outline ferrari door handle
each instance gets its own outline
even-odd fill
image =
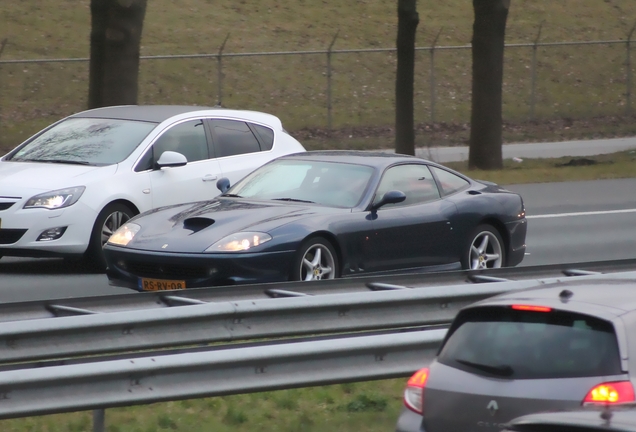
[[[213,175],[210,174],[206,175],[201,179],[205,182],[210,181],[214,181],[218,179],[218,177],[217,175]]]

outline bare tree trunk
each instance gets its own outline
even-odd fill
[[[137,104],[138,96],[138,80],[140,47],[143,22],[145,15],[147,0],[91,0],[91,19],[89,89],[88,108],[128,104]]]
[[[398,0],[398,19],[397,52],[396,91],[396,118],[395,125],[396,137],[395,147],[396,153],[415,155],[414,117],[414,108],[413,104],[414,86],[415,44],[416,29],[419,23],[419,16],[416,9],[416,0]]]
[[[472,99],[471,126],[469,146],[469,168],[486,169],[484,170],[498,169],[503,166],[502,155],[502,89],[505,29],[508,12],[510,5],[510,0],[473,0],[474,18],[472,48]]]

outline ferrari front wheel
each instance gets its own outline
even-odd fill
[[[338,274],[338,266],[336,257],[336,253],[332,245],[326,240],[322,238],[312,238],[307,241],[299,248],[292,272],[291,280],[298,281],[310,281],[336,278]]]
[[[500,234],[495,228],[489,225],[480,225],[473,233],[470,237],[467,249],[462,258],[462,268],[473,270],[504,267],[505,260],[503,242]]]

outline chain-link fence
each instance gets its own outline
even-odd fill
[[[214,54],[143,56],[141,61],[139,104],[186,104],[260,110],[277,114],[290,131],[306,128],[338,128],[352,126],[392,126],[394,122],[394,101],[396,48],[356,49],[333,49],[337,34],[326,49],[313,51],[238,53],[224,52],[225,40]],[[632,109],[631,31],[626,40],[544,43],[538,42],[506,45],[505,55],[503,111],[505,120],[516,121],[535,119],[630,114]],[[12,146],[55,119],[86,108],[88,87],[88,58],[16,60],[0,59],[0,144]],[[471,62],[470,45],[454,46],[438,46],[435,41],[430,47],[416,47],[415,93],[414,97],[416,123],[441,122],[467,124],[470,118]]]

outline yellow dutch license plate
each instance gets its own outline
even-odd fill
[[[167,280],[144,278],[139,278],[139,287],[144,291],[154,291],[175,290],[186,289],[186,285],[185,281],[181,280]]]

